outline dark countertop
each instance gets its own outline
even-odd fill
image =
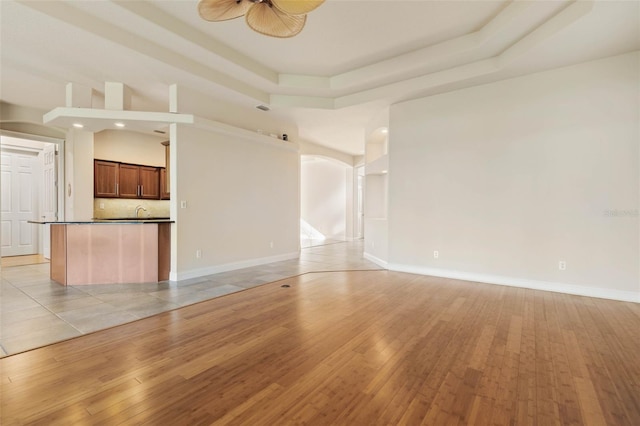
[[[92,224],[147,224],[170,223],[176,223],[169,218],[142,218],[138,219],[134,218],[117,218],[115,219],[94,219],[86,221],[28,221],[29,223],[42,224],[56,224],[69,225]]]

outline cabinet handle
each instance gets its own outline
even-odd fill
[[[119,185],[120,184],[116,183],[116,195],[119,195]]]
[[[140,191],[140,195],[141,197],[144,196],[143,185],[141,185],[140,188],[141,188]]]

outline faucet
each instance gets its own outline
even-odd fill
[[[146,212],[148,210],[141,205],[138,205],[135,209],[135,217],[138,218],[139,211],[142,210]]]

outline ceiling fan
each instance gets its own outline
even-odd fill
[[[325,0],[200,0],[198,6],[199,16],[208,21],[223,21],[237,18],[244,15],[248,26],[258,33],[273,37],[286,38],[297,35],[304,27],[306,20],[306,14],[321,5]]]

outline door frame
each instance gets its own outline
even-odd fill
[[[57,198],[57,220],[64,220],[65,204],[64,188],[65,166],[64,162],[65,158],[64,154],[65,140],[56,138],[5,130],[0,130],[0,135],[2,136],[47,143],[51,143],[57,146]],[[38,253],[43,253],[43,233],[49,231],[49,226],[37,226]],[[19,146],[4,143],[0,143],[0,146],[10,148],[14,147],[19,149]],[[40,191],[39,198],[39,203],[42,202],[43,191]]]

